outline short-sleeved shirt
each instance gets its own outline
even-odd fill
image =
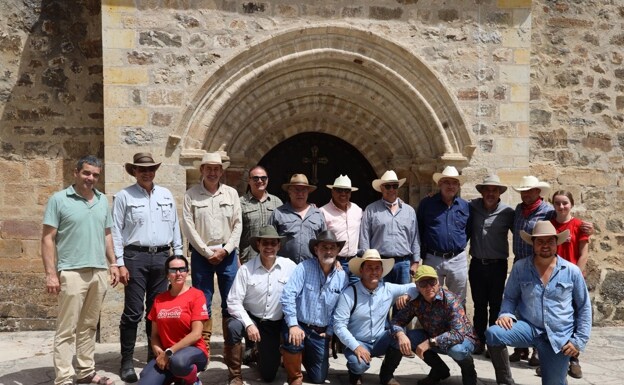
[[[94,197],[91,203],[77,193],[73,186],[69,187],[54,194],[48,201],[44,215],[43,224],[53,227],[57,230],[55,242],[57,251],[57,271],[70,270],[85,268],[98,268],[107,269],[106,253],[105,230],[112,227],[112,220],[109,209],[108,201],[102,193],[94,189]]]
[[[167,290],[157,296],[148,316],[149,320],[156,322],[160,339],[163,349],[169,348],[189,334],[192,328],[192,322],[208,320],[209,318],[204,293],[195,288],[191,287],[188,290],[174,297]],[[209,356],[206,344],[202,337],[193,345],[202,350],[207,357]]]
[[[554,218],[550,220],[557,232],[560,233],[566,230],[569,230],[570,234],[567,240],[557,247],[557,254],[566,260],[578,266],[578,260],[580,256],[579,247],[579,241],[589,241],[589,236],[581,231],[580,226],[582,225],[582,221],[577,218],[573,218],[569,221],[565,223],[559,223]]]

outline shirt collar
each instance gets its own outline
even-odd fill
[[[67,195],[70,196],[74,195],[82,199],[86,199],[77,193],[74,187],[74,185],[70,185],[67,190]],[[99,199],[101,194],[97,189],[93,188],[93,193],[94,191],[95,198]]]

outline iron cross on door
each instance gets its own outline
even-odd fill
[[[323,156],[320,158],[318,154],[319,150],[318,146],[314,145],[310,149],[312,156],[311,158],[306,157],[302,158],[302,162],[305,164],[311,163],[312,167],[311,184],[316,185],[318,182],[318,164],[322,164],[324,165],[328,163],[328,158]]]

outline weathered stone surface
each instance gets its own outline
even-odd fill
[[[601,295],[606,302],[616,305],[620,304],[624,297],[624,272],[620,271],[609,271],[606,276],[601,287],[600,292]]]
[[[403,14],[402,8],[391,8],[379,6],[371,6],[369,10],[369,15],[372,19],[385,20],[400,19]]]
[[[147,32],[141,32],[139,36],[139,44],[147,46],[158,47],[179,47],[182,45],[182,41],[181,36],[167,33],[160,31],[151,31]]]

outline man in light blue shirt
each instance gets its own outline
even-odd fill
[[[346,241],[338,241],[334,233],[330,231],[323,231],[316,238],[309,241],[309,249],[318,258],[305,260],[298,265],[283,290],[281,299],[284,318],[287,328],[283,334],[283,344],[281,348],[284,366],[287,372],[289,385],[302,385],[302,377],[301,368],[302,362],[306,370],[309,382],[316,383],[323,383],[327,376],[329,365],[329,344],[333,333],[332,318],[335,307],[342,291],[348,284],[348,278],[344,270],[336,270],[336,258]]]
[[[112,233],[115,253],[121,276],[121,282],[125,285],[124,294],[124,308],[120,322],[120,335],[121,355],[120,376],[123,381],[131,383],[136,382],[138,378],[133,366],[133,355],[138,325],[145,314],[148,314],[156,296],[167,289],[167,275],[165,269],[165,261],[170,255],[171,247],[175,255],[182,255],[182,243],[178,217],[174,198],[168,189],[154,184],[155,175],[161,163],[156,163],[150,153],[136,153],[133,158],[133,162],[125,165],[126,171],[136,179],[136,183],[122,190],[115,195],[112,215],[113,219]],[[146,330],[149,347],[151,338],[151,321],[146,319]],[[148,362],[150,362],[152,350],[148,348]]]
[[[384,283],[381,279],[390,272],[395,264],[393,259],[382,259],[378,251],[374,249],[366,250],[362,257],[354,257],[349,262],[349,272],[362,279],[348,288],[341,295],[334,313],[334,330],[346,349],[344,353],[347,360],[347,366],[349,373],[349,383],[353,385],[361,384],[361,375],[370,368],[371,357],[384,355],[392,340],[391,332],[387,317],[391,306],[398,300],[398,307],[403,308],[409,297],[414,298],[419,295],[413,283],[399,285],[390,283]],[[386,385],[391,378],[384,377],[380,372],[380,380],[382,385]]]
[[[505,289],[501,311],[495,325],[491,326],[486,332],[486,340],[495,371],[497,384],[514,384],[509,365],[509,357],[506,345],[517,347],[535,346],[539,353],[541,363],[543,384],[566,384],[566,378],[570,357],[575,357],[585,348],[590,335],[592,315],[591,305],[588,291],[580,269],[575,265],[557,256],[557,245],[565,242],[569,235],[568,231],[557,234],[553,225],[548,221],[538,221],[533,230],[532,235],[522,230],[520,235],[525,242],[533,245],[535,255],[531,258],[525,258],[515,262]]]

